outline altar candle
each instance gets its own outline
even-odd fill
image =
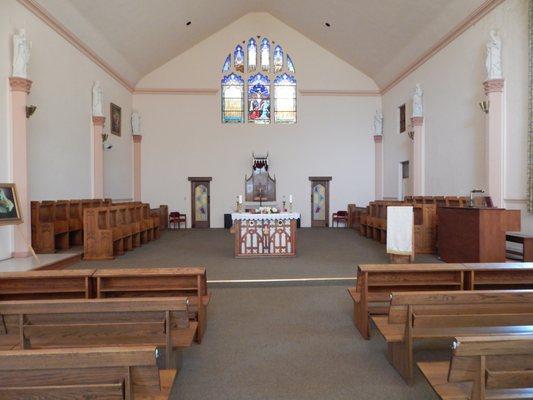
[[[242,204],[243,202],[243,200],[242,195],[239,195],[239,204]]]
[[[289,196],[289,202],[292,203],[293,202],[293,198],[292,194],[290,195]]]

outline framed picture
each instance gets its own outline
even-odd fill
[[[9,183],[0,183],[0,226],[5,225],[13,225],[22,223],[22,217],[20,213],[20,208],[15,184]]]
[[[110,107],[111,129],[111,133],[118,136],[121,136],[121,107],[118,106],[112,103],[110,103]]]

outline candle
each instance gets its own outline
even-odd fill
[[[239,204],[242,204],[243,202],[243,200],[242,195],[239,195],[238,199],[239,197]]]
[[[293,198],[292,194],[290,195],[289,196],[289,202],[292,203],[293,202]]]

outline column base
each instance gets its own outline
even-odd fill
[[[12,257],[15,258],[25,258],[30,257],[32,256],[31,252],[27,251],[25,252],[12,252]]]

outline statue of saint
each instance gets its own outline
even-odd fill
[[[140,115],[137,111],[133,111],[131,116],[131,120],[132,132],[133,135],[140,135],[141,133],[141,119]]]
[[[20,29],[17,33],[13,35],[13,55],[12,76],[15,77],[27,78],[27,67],[29,62],[30,56],[31,43],[26,39],[25,29]]]
[[[423,117],[423,92],[421,87],[420,84],[417,84],[414,91],[413,96],[413,106],[412,117]]]
[[[374,131],[374,135],[382,135],[383,133],[383,117],[382,113],[378,110],[376,110],[373,121]]]
[[[487,80],[498,79],[502,79],[501,49],[502,44],[496,30],[492,29],[489,34],[490,38],[486,46],[487,51],[485,64],[487,75]]]
[[[100,84],[97,80],[95,82],[92,89],[92,115],[95,116],[103,116],[103,92]]]

